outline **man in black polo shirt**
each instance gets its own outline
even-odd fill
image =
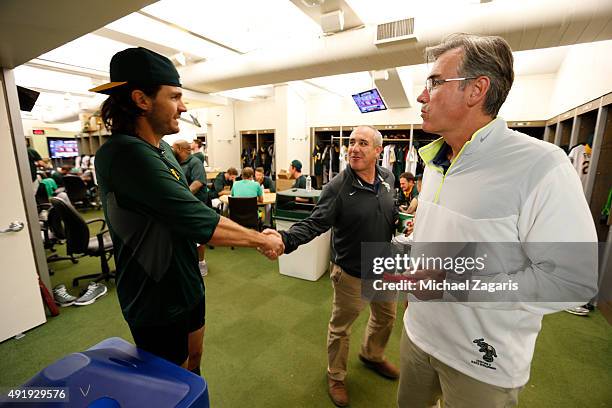
[[[204,285],[198,267],[196,244],[209,242],[215,245],[256,247],[273,259],[283,250],[282,242],[277,238],[244,228],[217,214],[192,194],[184,174],[171,149],[161,137],[179,132],[178,119],[186,109],[183,103],[179,75],[169,59],[144,48],[130,48],[115,54],[110,63],[111,82],[91,90],[111,95],[101,107],[102,118],[112,134],[96,153],[96,169],[103,209],[113,241],[117,275],[117,293],[122,310],[137,346],[199,374],[199,361],[202,351],[205,318]]]
[[[331,228],[333,232],[331,278],[334,290],[332,313],[329,323],[327,344],[328,360],[327,370],[329,395],[336,406],[346,406],[349,402],[345,381],[348,363],[350,330],[353,323],[368,303],[361,295],[361,242],[390,242],[394,232],[397,216],[394,198],[394,176],[390,171],[376,164],[382,149],[382,134],[371,126],[359,126],[350,134],[348,151],[349,165],[325,186],[313,211],[308,218],[293,225],[289,230],[280,232],[286,247],[286,254],[293,251]],[[371,312],[359,358],[367,366],[382,376],[392,379],[398,379],[399,369],[384,358],[384,351],[394,325],[396,310],[396,302],[374,301],[369,304]]]

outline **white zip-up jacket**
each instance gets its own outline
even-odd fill
[[[556,146],[508,129],[504,120],[498,117],[475,133],[453,160],[446,174],[432,160],[445,142],[441,138],[418,150],[426,165],[415,221],[414,242],[587,242],[597,243],[597,237],[592,217],[577,174],[564,152]],[[552,272],[541,266],[544,261],[551,261],[535,251],[520,252],[518,262],[505,262],[506,274],[524,288],[554,290],[565,303],[526,302],[520,299],[510,299],[506,302],[411,302],[404,316],[405,328],[410,339],[421,349],[444,363],[477,380],[505,388],[521,387],[527,382],[536,339],[541,327],[542,315],[587,302],[596,293],[597,271],[596,245],[594,250],[581,257],[582,267],[575,263],[557,265]],[[485,357],[484,348],[494,351]]]

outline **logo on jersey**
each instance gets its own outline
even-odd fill
[[[174,177],[178,180],[180,180],[180,176],[176,170],[172,168],[171,167],[170,171]]]
[[[494,370],[496,370],[496,368],[492,366],[493,361],[494,363],[494,358],[497,358],[496,349],[488,343],[484,341],[484,338],[474,339],[473,343],[477,345],[478,349],[478,352],[483,353],[482,360],[472,360],[471,363],[477,365]]]

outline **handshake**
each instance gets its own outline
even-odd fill
[[[262,233],[264,242],[256,249],[261,253],[271,260],[274,260],[284,253],[285,247],[280,233],[275,230],[267,228]]]

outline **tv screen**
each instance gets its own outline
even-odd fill
[[[361,113],[366,113],[376,111],[385,110],[387,109],[385,104],[377,89],[375,88],[370,90],[356,94],[352,95],[353,98]]]
[[[51,158],[64,158],[79,156],[77,141],[72,139],[48,139],[49,153]]]

